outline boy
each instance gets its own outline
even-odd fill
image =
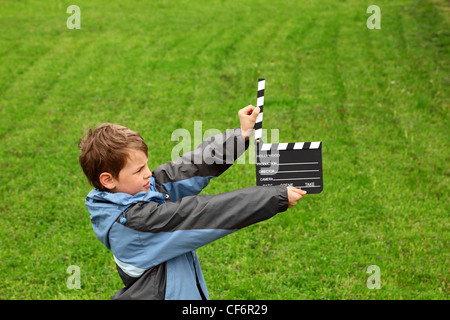
[[[251,187],[217,195],[198,195],[211,179],[220,175],[247,149],[259,109],[252,106],[248,106],[238,111],[241,127],[206,139],[197,149],[181,156],[178,161],[163,164],[151,172],[148,167],[148,149],[141,136],[136,132],[118,125],[105,124],[86,134],[80,141],[80,164],[89,181],[95,188],[87,195],[86,205],[91,215],[92,226],[97,237],[113,253],[119,274],[125,286],[114,295],[112,299],[210,299],[207,290],[195,249],[249,225],[262,221],[296,204],[306,192],[295,188],[282,186],[266,187]],[[224,162],[224,158],[233,160]]]

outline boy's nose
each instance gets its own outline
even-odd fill
[[[146,171],[147,170],[145,177],[147,179],[149,179],[152,175],[152,173],[148,167],[147,167]]]

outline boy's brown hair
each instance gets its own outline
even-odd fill
[[[147,156],[148,152],[148,148],[143,139],[138,132],[133,131],[126,127],[109,123],[105,123],[96,128],[95,130],[89,129],[79,142],[79,147],[81,151],[79,159],[80,164],[89,182],[96,188],[104,191],[108,190],[100,182],[99,177],[102,172],[108,172],[115,178],[117,178],[121,169],[124,167],[129,156],[130,149],[143,151]]]

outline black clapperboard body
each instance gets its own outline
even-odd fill
[[[322,161],[322,142],[271,143],[264,143],[262,140],[262,128],[264,97],[265,83],[265,79],[258,79],[257,105],[261,110],[255,124],[256,166],[256,177],[258,186],[266,186],[283,185],[296,187],[305,190],[310,194],[319,193],[323,190]]]

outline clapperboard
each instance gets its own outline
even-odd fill
[[[262,140],[262,131],[265,79],[258,79],[257,105],[260,109],[260,113],[257,118],[255,125],[256,167],[256,177],[258,186],[264,186],[283,185],[296,187],[305,190],[310,194],[319,193],[323,190],[322,161],[322,142],[271,143],[264,143]]]

